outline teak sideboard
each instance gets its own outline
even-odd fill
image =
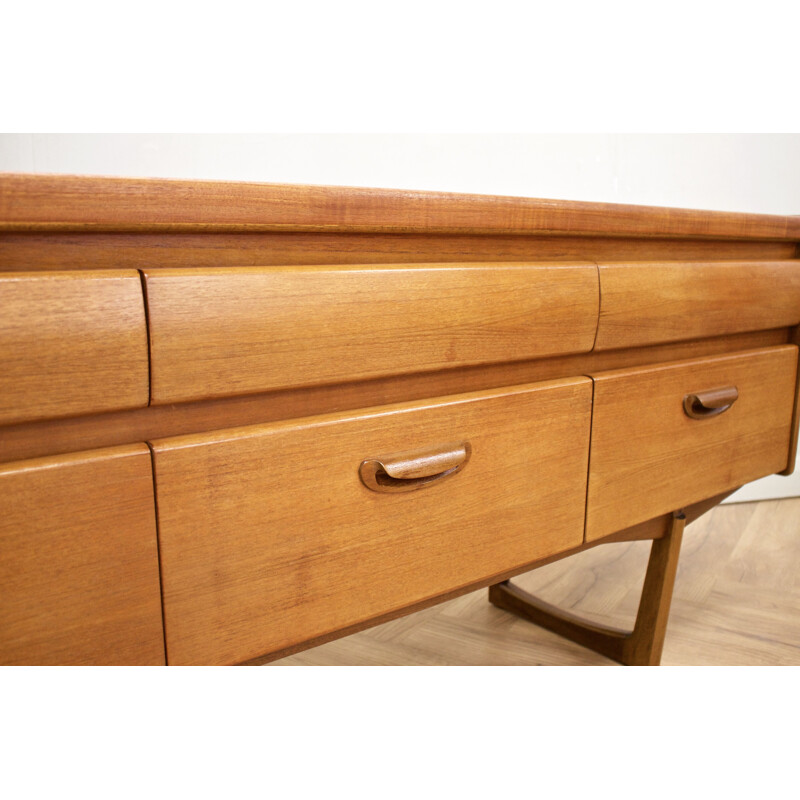
[[[7,664],[229,664],[266,662],[484,586],[491,602],[628,664],[659,664],[683,527],[738,487],[764,475],[792,470],[798,434],[798,345],[800,341],[800,218],[497,197],[341,188],[32,175],[1,175],[0,200],[0,662]],[[516,575],[605,542],[653,539],[636,626],[629,632],[600,629],[529,596],[510,581]]]

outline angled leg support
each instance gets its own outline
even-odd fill
[[[596,625],[544,602],[514,586],[508,581],[491,586],[489,590],[489,599],[491,603],[623,664],[630,665],[656,665],[660,663],[686,516],[681,510],[673,514],[667,535],[653,541],[634,629],[630,632]]]

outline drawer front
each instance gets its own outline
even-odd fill
[[[726,491],[786,468],[790,443],[798,347],[790,345],[736,355],[680,362],[658,367],[600,373],[595,378],[587,515],[587,540],[597,539],[638,523]],[[739,395],[725,411],[732,389]],[[705,404],[691,401],[694,395]]]
[[[337,415],[154,441],[168,662],[178,664],[239,662],[279,650],[503,573],[582,543],[592,383],[580,378],[374,409],[355,415]],[[411,451],[465,447],[471,452],[463,469],[414,491],[373,491],[358,477],[361,462]],[[410,457],[395,459],[398,474],[415,481]]]
[[[772,262],[649,263],[599,265],[602,301],[596,348],[602,350],[654,344],[790,326],[800,323],[800,259]]]
[[[151,458],[147,447],[142,444],[0,465],[0,593],[0,664],[164,664],[164,652]]]
[[[589,351],[595,338],[599,300],[595,265],[478,265],[472,264],[389,267],[160,270],[146,274],[152,351],[152,403],[167,403],[267,391],[288,387],[361,380],[382,376]]]
[[[0,273],[0,424],[147,406],[149,397],[147,334],[141,281],[137,271],[123,271],[24,273]]]

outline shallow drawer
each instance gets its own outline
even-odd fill
[[[152,401],[164,403],[260,392],[288,387],[361,380],[383,376],[589,351],[593,346],[599,304],[596,268],[592,264],[511,265],[472,264],[389,267],[160,270],[146,274],[152,351]]]
[[[587,540],[596,539],[784,469],[788,458],[794,400],[798,347],[789,345],[736,355],[681,362],[643,369],[614,371],[593,375],[595,383],[587,516]]]
[[[168,662],[181,664],[238,662],[279,650],[506,572],[582,543],[592,382],[579,378],[343,414],[154,441],[161,557]],[[449,474],[411,491],[398,490],[451,470]]]
[[[164,664],[164,655],[151,458],[147,446],[141,444],[0,465],[0,578],[0,664]]]
[[[599,265],[602,301],[596,348],[602,350],[701,338],[797,325],[800,321],[800,260],[769,262],[637,263]]]
[[[141,281],[137,271],[89,271],[32,273],[0,273],[0,424],[146,406],[149,398],[147,334]]]

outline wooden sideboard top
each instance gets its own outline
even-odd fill
[[[288,232],[529,235],[644,237],[779,241],[800,240],[800,217],[708,211],[613,204],[435,192],[230,182],[27,174],[0,174],[0,231],[12,232],[196,232]]]

